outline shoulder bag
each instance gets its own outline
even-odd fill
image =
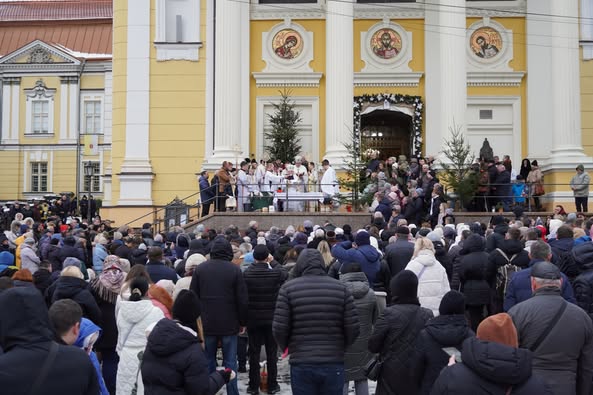
[[[380,352],[372,358],[365,366],[364,369],[365,375],[369,380],[376,381],[378,380],[381,374],[382,367],[384,363],[384,360]],[[414,315],[406,325],[400,334],[405,334],[413,322],[415,322],[422,308],[420,306]],[[393,341],[389,345],[389,350]]]
[[[30,395],[34,395],[38,394],[41,386],[44,382],[48,375],[50,367],[51,367],[57,355],[57,352],[59,347],[57,343],[52,341],[49,352],[39,373],[32,387],[31,388]]]
[[[546,339],[555,327],[563,314],[567,307],[567,302],[562,298],[562,304],[546,328],[542,331],[540,335],[535,342],[530,348],[531,352],[535,352],[539,347]]]

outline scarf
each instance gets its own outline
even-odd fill
[[[109,303],[115,304],[125,279],[125,274],[120,270],[116,268],[113,268],[109,270],[105,270],[96,278],[90,283],[91,287],[99,297]]]

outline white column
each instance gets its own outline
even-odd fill
[[[349,136],[353,128],[353,102],[354,98],[353,63],[353,21],[354,5],[352,0],[327,0],[326,30],[326,109],[326,150],[324,158],[328,160],[333,167],[340,167],[348,153],[343,144],[349,141]]]
[[[552,95],[549,99],[552,103],[553,122],[547,126],[552,129],[553,146],[549,163],[552,167],[573,169],[576,164],[586,162],[593,165],[593,159],[586,157],[583,151],[581,133],[580,67],[579,28],[578,22],[578,0],[549,0],[550,4],[550,15],[554,15],[550,28],[552,54],[550,58],[552,71],[551,75]]]
[[[8,143],[10,139],[11,103],[11,84],[9,80],[4,80],[2,86],[2,121],[1,140],[2,144]]]
[[[12,88],[11,99],[12,103],[11,114],[11,124],[10,143],[15,144],[19,142],[19,135],[20,105],[20,78],[12,78]]]
[[[142,0],[128,0],[128,15],[127,26],[128,32],[127,55],[127,66],[126,125],[125,154],[119,175],[120,183],[120,194],[118,204],[131,205],[152,205],[152,180],[154,176],[150,162],[149,153],[149,115],[150,73],[150,1]]]
[[[426,155],[437,155],[442,149],[444,140],[450,136],[449,128],[460,127],[463,133],[466,129],[467,94],[466,57],[466,29],[465,0],[437,0],[425,9],[425,43],[426,95],[425,104],[426,112],[425,151]]]
[[[68,140],[75,141],[79,135],[79,125],[78,121],[80,116],[79,109],[79,104],[80,102],[78,84],[80,83],[76,77],[69,77],[69,117]]]
[[[61,143],[65,143],[68,138],[68,99],[69,95],[68,86],[69,77],[62,77],[60,83],[60,122],[59,139]]]
[[[553,76],[551,65],[552,49],[550,39],[551,32],[550,27],[555,17],[544,16],[550,14],[550,0],[528,0],[527,7],[526,36],[527,42],[527,116],[528,138],[528,158],[532,160],[537,159],[542,164],[549,156],[552,145],[552,131],[550,127],[553,123],[552,86],[549,79]]]
[[[105,73],[105,91],[103,103],[103,129],[104,143],[111,144],[112,140],[112,123],[113,89],[113,81],[112,72],[110,71]]]
[[[234,0],[216,0],[215,51],[215,91],[214,106],[215,110],[214,117],[214,152],[208,163],[215,167],[220,167],[221,161],[234,159],[238,153],[236,147],[241,147],[241,110],[243,106],[248,106],[248,102],[243,104],[242,68],[240,63],[242,50],[247,50],[239,45],[242,41],[242,6]]]

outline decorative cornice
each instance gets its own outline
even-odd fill
[[[293,19],[325,19],[325,7],[319,4],[276,4],[272,5],[260,4],[252,4],[250,10],[250,18],[253,20],[261,20],[284,19],[288,18]]]
[[[423,19],[425,15],[424,4],[420,3],[410,3],[406,4],[402,3],[396,4],[386,4],[382,5],[372,4],[360,4],[356,3],[354,6],[354,19]]]
[[[476,72],[468,71],[467,76],[467,86],[497,86],[501,87],[508,86],[520,86],[526,72]]]
[[[467,3],[466,8],[466,13],[467,17],[525,17],[527,9],[527,0],[510,0],[506,1],[476,1],[471,3]]]
[[[362,72],[354,73],[354,85],[361,87],[381,87],[385,86],[402,87],[415,87],[419,85],[419,82],[423,75],[423,73],[413,73],[415,72],[393,74],[377,72],[376,73]]]
[[[318,87],[323,74],[324,73],[297,73],[297,74],[290,72],[253,72],[252,74],[256,81],[257,87],[280,87],[284,86],[291,87]]]

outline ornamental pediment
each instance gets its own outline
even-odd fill
[[[8,65],[19,66],[36,66],[43,65],[52,67],[69,66],[77,66],[81,64],[80,60],[72,56],[60,48],[46,43],[40,40],[36,40],[1,58],[0,59],[0,66]]]

